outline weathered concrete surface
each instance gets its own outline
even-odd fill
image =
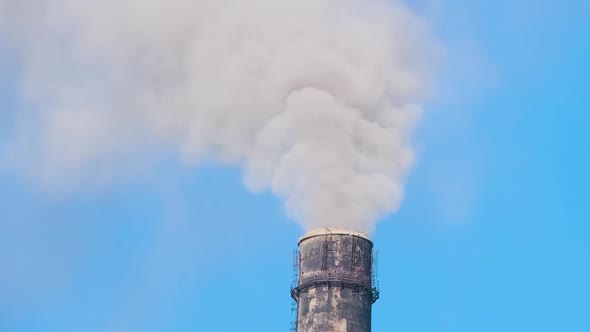
[[[298,303],[297,332],[371,332],[371,306],[375,299],[372,283],[372,254],[373,244],[366,236],[348,232],[327,232],[304,237],[299,243],[300,255],[298,287],[294,290],[293,294]]]

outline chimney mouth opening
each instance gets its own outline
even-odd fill
[[[299,239],[298,243],[299,245],[303,242],[311,238],[320,236],[339,235],[345,235],[358,237],[372,242],[370,236],[366,233],[358,231],[344,229],[342,228],[317,228],[309,231]]]

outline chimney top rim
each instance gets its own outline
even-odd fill
[[[309,231],[299,239],[298,244],[310,238],[319,236],[328,235],[347,235],[354,236],[366,239],[366,240],[371,241],[370,237],[367,233],[363,232],[345,229],[339,228],[331,228],[328,227],[324,228],[319,228],[313,229]]]

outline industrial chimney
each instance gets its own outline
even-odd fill
[[[292,330],[298,332],[371,332],[371,306],[378,299],[379,295],[374,276],[373,244],[367,234],[338,229],[324,229],[312,230],[299,240],[299,250],[295,256],[295,280],[290,293],[296,302],[297,317]]]

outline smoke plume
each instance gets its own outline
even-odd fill
[[[371,232],[377,219],[398,209],[403,193],[403,180],[415,160],[409,137],[422,111],[421,105],[431,86],[434,54],[438,52],[422,19],[401,2],[378,0],[250,0],[0,0],[0,33],[4,41],[10,40],[18,57],[22,95],[27,104],[16,115],[14,135],[7,150],[10,161],[24,173],[48,186],[97,178],[141,155],[173,150],[189,164],[209,159],[242,166],[246,184],[252,191],[271,191],[284,199],[286,212],[306,228],[331,226]]]

